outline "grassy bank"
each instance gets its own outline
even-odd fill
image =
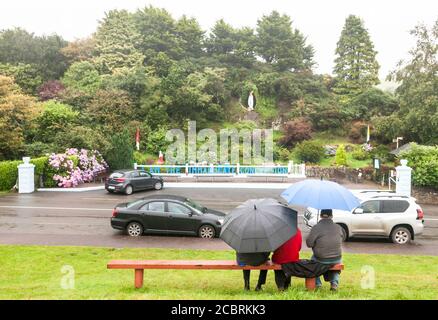
[[[79,247],[9,246],[0,246],[0,299],[438,299],[438,257],[352,254],[345,255],[344,260],[347,269],[341,274],[341,286],[339,292],[334,294],[330,292],[327,285],[319,292],[310,293],[305,291],[303,279],[293,279],[292,289],[280,294],[276,289],[272,271],[268,275],[268,280],[265,290],[260,293],[252,291],[247,293],[242,290],[243,284],[240,271],[165,271],[155,270],[145,271],[145,288],[138,290],[133,289],[133,270],[106,270],[106,263],[112,259],[234,259],[234,253],[229,251],[179,250],[157,249],[122,249]],[[375,289],[361,289],[362,266],[372,266],[375,271]],[[75,273],[75,288],[67,290],[61,288],[63,266],[72,266]],[[252,276],[252,288],[255,284],[256,276]]]

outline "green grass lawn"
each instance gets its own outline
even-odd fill
[[[267,284],[263,292],[244,292],[241,271],[145,270],[145,287],[136,291],[133,287],[134,275],[133,270],[106,270],[106,263],[112,259],[233,259],[235,254],[231,251],[182,250],[160,249],[123,249],[80,247],[10,246],[0,246],[0,299],[438,299],[438,257],[422,256],[373,255],[357,254],[346,254],[343,259],[347,269],[341,274],[341,285],[338,293],[330,293],[327,283],[320,292],[306,292],[303,279],[293,279],[293,285],[287,292],[279,293],[275,286],[273,272],[269,272]],[[375,269],[375,289],[361,289],[361,268],[368,265]],[[66,265],[73,267],[75,272],[75,289],[61,289],[61,280],[64,275],[60,270]],[[256,276],[252,276],[252,287],[255,286]]]

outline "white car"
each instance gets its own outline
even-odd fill
[[[389,237],[395,244],[404,244],[408,243],[418,235],[422,234],[424,229],[424,215],[421,208],[412,197],[397,195],[395,193],[378,191],[361,191],[353,193],[360,199],[361,205],[350,212],[349,211],[333,210],[333,221],[341,226],[343,231],[345,241],[352,237]],[[318,210],[311,208],[307,208],[304,214],[304,222],[310,228],[314,226],[319,220]]]

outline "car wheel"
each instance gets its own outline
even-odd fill
[[[342,225],[338,225],[341,227],[342,235],[342,241],[344,242],[348,241],[348,233],[346,227]]]
[[[161,182],[156,182],[154,186],[154,189],[157,190],[161,190],[163,187],[163,183]]]
[[[143,227],[140,223],[136,222],[130,222],[126,228],[126,230],[127,234],[132,237],[138,237],[142,235],[143,233]]]
[[[125,189],[125,194],[127,195],[131,195],[133,192],[133,187],[131,185],[127,185]]]
[[[111,190],[107,189],[107,192],[110,193],[114,193],[114,190]]]
[[[213,227],[209,225],[202,225],[199,230],[198,234],[200,238],[211,239],[215,237],[216,232],[214,228],[215,227]]]
[[[407,228],[403,227],[397,227],[392,231],[391,238],[393,243],[398,244],[406,244],[410,242],[412,238],[410,231]]]

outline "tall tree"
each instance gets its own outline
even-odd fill
[[[379,65],[376,59],[377,52],[375,50],[369,34],[362,21],[358,16],[350,15],[346,20],[339,40],[337,44],[335,64],[334,71],[336,83],[334,89],[337,93],[346,95],[359,93],[379,83],[378,75]]]
[[[72,42],[69,42],[67,46],[61,49],[61,53],[67,58],[70,64],[77,62],[84,61],[91,61],[93,57],[94,52],[96,43],[96,40],[94,36],[90,37],[76,40]]]
[[[72,89],[79,91],[83,93],[93,94],[99,87],[101,83],[101,77],[96,69],[95,65],[90,62],[86,61],[77,62],[70,66],[62,79],[62,82],[67,88]]]
[[[55,79],[59,79],[67,68],[68,64],[66,57],[61,54],[60,50],[67,45],[67,42],[57,35],[43,36],[37,36],[24,30],[19,28],[0,31],[0,63],[18,64],[20,63],[34,65],[44,80]]]
[[[40,75],[40,71],[36,67],[35,65],[25,64],[21,63],[15,64],[0,64],[0,75],[8,76],[13,78],[15,83],[27,94],[36,94],[37,90],[41,85],[43,81]]]
[[[234,48],[234,35],[235,31],[233,27],[222,19],[217,21],[215,25],[214,25],[206,42],[206,46],[209,53],[219,55],[224,55],[232,52]]]
[[[38,109],[33,98],[23,94],[18,86],[14,83],[12,78],[3,76],[0,75],[0,159],[13,159],[18,157],[24,145],[26,131],[28,131],[31,126],[32,121],[35,117]]]
[[[198,22],[195,18],[189,18],[184,15],[176,22],[175,31],[179,47],[186,56],[199,57],[202,53],[202,44],[204,36],[204,32]]]
[[[255,39],[254,30],[248,27],[244,27],[240,29],[234,28],[222,19],[217,21],[212,29],[208,38],[205,43],[208,53],[218,58],[222,61],[238,66],[243,66],[250,67],[255,60],[254,48],[255,44]]]
[[[100,72],[110,74],[115,72],[119,69],[127,68],[129,69],[143,65],[144,57],[137,48],[139,44],[140,37],[135,28],[132,15],[125,10],[113,10],[108,12],[99,26],[95,36],[96,40],[96,57],[94,61],[97,65]]]
[[[309,69],[313,64],[313,50],[312,46],[306,44],[306,40],[299,30],[292,28],[292,22],[289,16],[285,15],[280,15],[277,11],[273,11],[271,14],[263,16],[257,23],[257,43],[256,52],[267,62],[274,65],[279,71],[290,70],[298,70]]]
[[[176,36],[176,23],[172,16],[165,9],[161,9],[150,6],[138,11],[134,14],[134,19],[136,28],[140,35],[139,47],[141,51],[145,56],[147,61],[155,56],[159,52],[163,52],[173,59],[177,59],[181,57],[183,53],[178,45],[178,40]]]
[[[436,128],[438,127],[438,19],[431,28],[421,24],[417,26],[410,32],[416,39],[416,45],[410,52],[410,58],[406,61],[401,61],[398,66],[397,70],[390,75],[390,79],[395,80],[401,84],[396,91],[400,101],[400,112],[397,116],[403,120],[403,134],[407,139],[421,143],[438,144],[438,132]]]

